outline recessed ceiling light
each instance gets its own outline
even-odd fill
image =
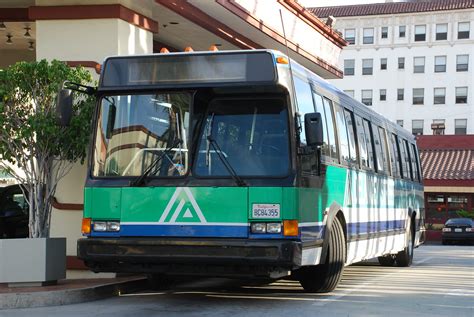
[[[34,48],[34,43],[35,42],[31,41],[30,40],[28,50],[32,51],[36,48]]]
[[[5,26],[4,22],[0,22],[0,30],[6,30],[6,24]]]
[[[11,41],[12,35],[8,34],[7,37],[7,38],[6,44],[10,45],[13,44],[12,39]]]

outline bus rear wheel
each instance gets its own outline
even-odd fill
[[[347,252],[343,229],[339,219],[336,217],[333,222],[331,230],[329,232],[329,243],[325,263],[315,266],[303,267],[299,280],[305,291],[315,293],[325,293],[333,291],[337,286],[342,276]]]
[[[396,260],[394,255],[384,255],[386,256],[382,256],[378,257],[378,261],[381,266],[392,266],[394,265]]]
[[[413,260],[414,246],[414,219],[410,219],[409,228],[409,229],[406,234],[406,244],[405,248],[401,251],[397,253],[396,258],[396,260],[397,266],[402,267],[407,267],[411,266]]]

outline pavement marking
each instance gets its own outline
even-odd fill
[[[378,276],[374,279],[363,283],[356,286],[343,291],[334,296],[328,294],[329,298],[322,298],[316,303],[311,305],[320,307],[325,306],[329,302],[336,301],[345,297],[361,289],[374,284],[379,281],[383,279],[400,273],[401,269],[397,269],[399,270],[389,272]],[[416,262],[413,262],[414,266],[415,266],[430,260],[434,257],[428,257],[424,259]],[[335,291],[337,292],[337,287]]]

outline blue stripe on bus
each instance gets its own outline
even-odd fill
[[[135,225],[123,224],[119,233],[115,232],[92,232],[91,236],[96,237],[142,236],[153,237],[153,236],[162,237],[170,236],[203,237],[229,237],[242,238],[242,237],[267,239],[276,238],[283,238],[283,236],[278,234],[249,234],[249,226],[193,225],[148,225],[140,224]],[[351,223],[347,224],[348,236],[350,236],[402,229],[405,227],[405,220],[392,220],[390,221],[382,221]],[[301,239],[304,241],[320,239],[324,233],[325,225],[317,225],[313,226],[307,226],[299,228]]]
[[[382,221],[365,222],[353,223],[347,223],[348,237],[364,234],[368,234],[380,232],[385,231],[390,231],[397,230],[405,228],[405,220],[386,220]],[[300,227],[300,231],[303,242],[304,241],[312,240],[323,237],[324,233],[325,225],[316,225],[314,226],[310,226]]]
[[[204,225],[145,225],[141,224],[139,225],[121,225],[120,236],[160,236],[158,237],[173,236],[198,237],[247,237],[249,233],[249,226],[236,226]]]

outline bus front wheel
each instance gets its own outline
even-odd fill
[[[324,264],[313,266],[304,267],[301,269],[299,281],[305,291],[315,293],[325,293],[333,291],[337,286],[342,276],[347,252],[343,229],[340,220],[336,217],[333,222],[332,227],[329,233],[329,241],[326,259]]]

